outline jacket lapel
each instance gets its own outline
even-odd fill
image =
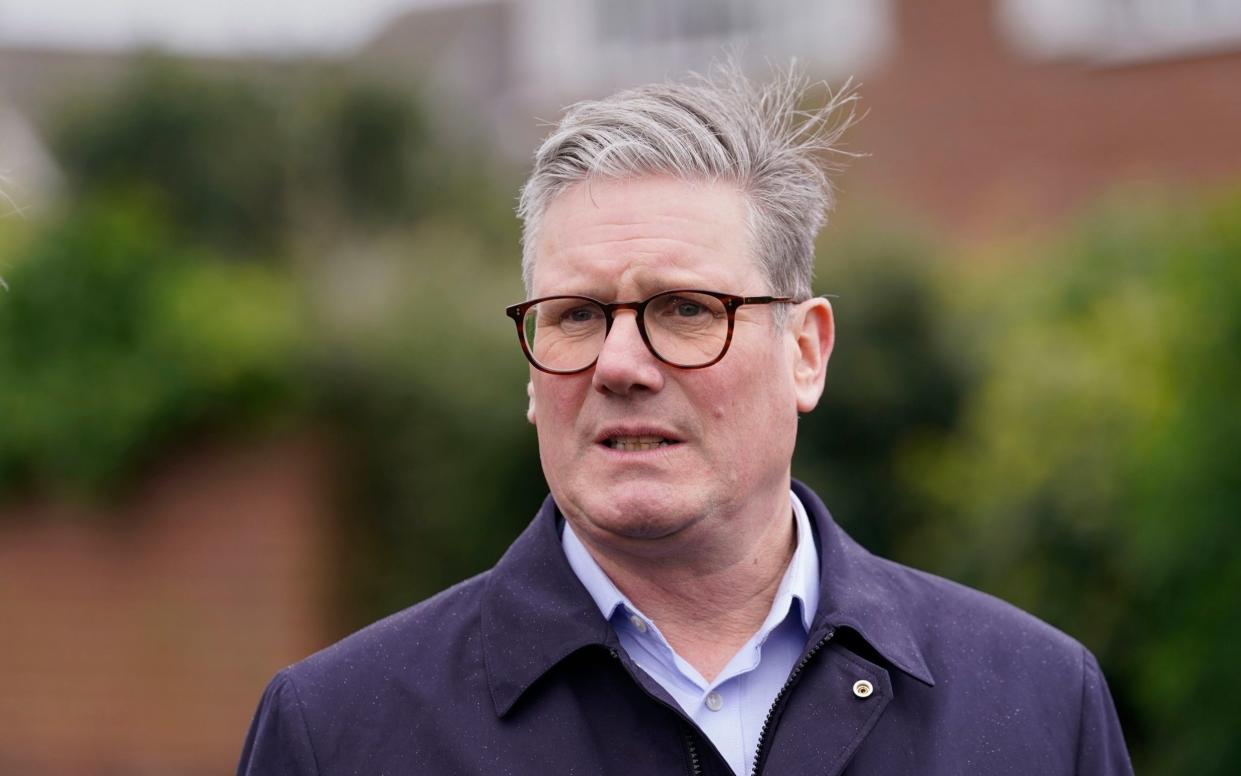
[[[888,662],[928,686],[934,686],[934,679],[922,653],[919,634],[925,632],[924,613],[912,610],[905,603],[913,598],[905,588],[908,583],[908,572],[895,564],[873,555],[850,538],[834,521],[817,495],[795,479],[792,488],[804,505],[816,530],[820,554],[820,601],[812,630],[847,628],[855,632]]]
[[[560,545],[556,507],[549,495],[532,522],[503,556],[489,576],[482,604],[481,635],[487,680],[497,715],[503,716],[539,677],[577,650],[590,645],[608,645],[616,639],[596,606],[569,566]]]

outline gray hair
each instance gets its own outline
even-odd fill
[[[670,175],[685,181],[731,182],[747,197],[751,247],[773,293],[804,300],[811,295],[815,238],[834,202],[833,189],[827,174],[840,170],[840,156],[856,156],[838,147],[841,136],[856,119],[857,94],[848,83],[836,92],[824,83],[812,84],[793,67],[776,73],[773,81],[759,86],[745,77],[734,62],[714,67],[706,76],[692,75],[688,82],[655,84],[624,90],[602,100],[588,100],[572,105],[536,153],[533,169],[521,192],[517,213],[523,221],[523,278],[528,294],[533,284],[534,250],[541,218],[552,201],[569,186],[597,177],[613,179],[652,175]],[[801,108],[819,86],[827,97],[818,108]]]

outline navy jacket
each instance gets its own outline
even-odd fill
[[[629,660],[607,622],[568,566],[560,546],[557,509],[549,497],[535,519],[493,569],[381,621],[276,675],[264,694],[244,746],[239,775],[521,774],[554,775],[729,774],[728,765],[663,690]],[[873,556],[843,533],[811,490],[793,483],[816,528],[822,571],[821,596],[806,651],[770,713],[755,770],[770,774],[887,774],[904,776],[1031,774],[1132,774],[1116,713],[1095,658],[1075,640],[995,598]]]

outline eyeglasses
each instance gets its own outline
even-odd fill
[[[566,375],[581,372],[593,366],[599,357],[618,310],[633,310],[641,338],[655,358],[672,366],[689,369],[711,366],[723,358],[731,342],[736,311],[741,306],[791,302],[791,297],[759,296],[747,297],[702,290],[669,290],[636,302],[604,303],[589,297],[564,295],[538,298],[507,307],[506,315],[514,320],[523,352],[533,366],[546,373]]]

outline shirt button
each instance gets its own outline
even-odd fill
[[[705,704],[710,711],[719,711],[723,705],[723,700],[718,692],[712,691],[706,697]]]
[[[630,622],[635,629],[640,633],[647,633],[648,626],[642,618],[635,614],[630,616]]]
[[[870,697],[873,693],[873,687],[872,683],[866,680],[857,680],[853,686],[853,693],[857,698],[862,699]]]

